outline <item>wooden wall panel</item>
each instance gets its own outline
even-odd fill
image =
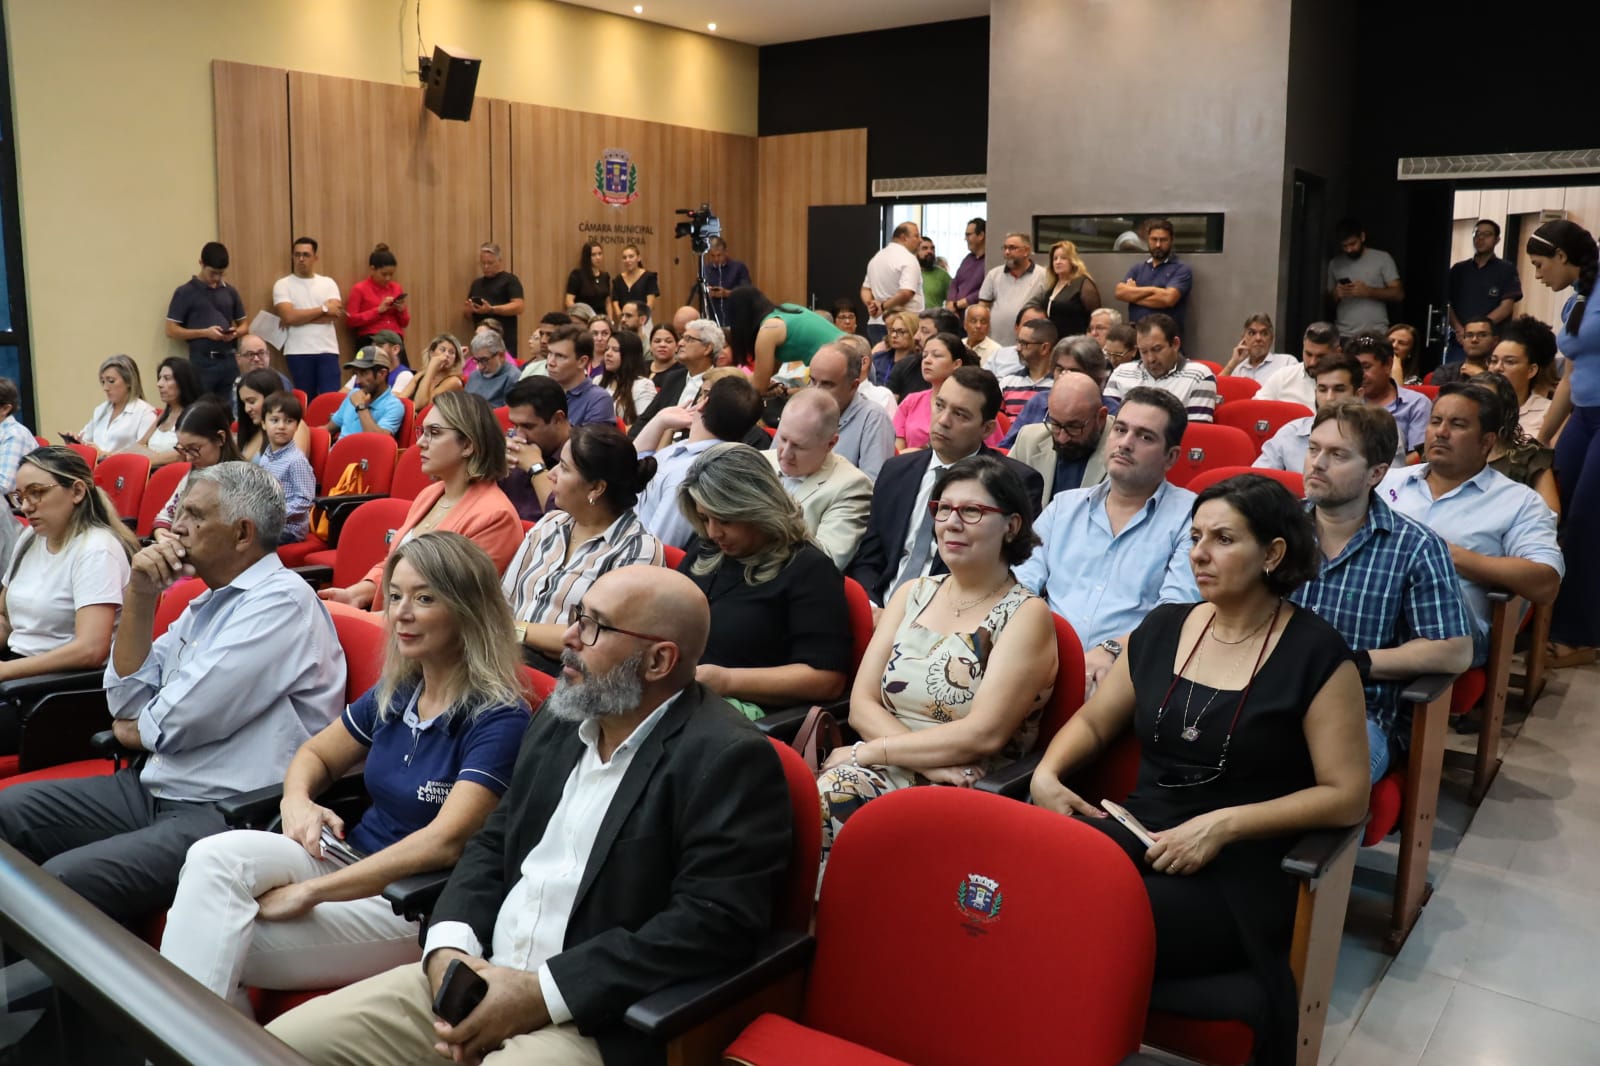
[[[490,232],[484,239],[501,244],[506,268],[515,274],[519,268],[515,262],[511,236],[512,169],[511,162],[511,104],[501,100],[486,100],[482,102],[489,107],[490,132],[489,145],[489,173],[491,204],[490,215]]]
[[[291,240],[288,73],[284,70],[216,60],[212,67],[216,124],[218,195],[218,239],[230,249],[229,280],[240,290],[248,317],[269,306],[273,281],[287,271],[289,244]]]
[[[576,265],[581,244],[592,237],[606,246],[608,272],[618,272],[622,247],[630,242],[640,246],[647,268],[658,272],[661,290],[656,313],[668,315],[682,302],[693,282],[695,265],[686,242],[673,239],[674,210],[712,199],[711,143],[718,135],[702,130],[516,103],[511,104],[512,236],[531,310],[537,313],[563,307],[567,275]],[[637,198],[624,206],[607,205],[595,195],[595,168],[608,148],[624,149],[638,172]],[[753,200],[753,172],[747,176]]]
[[[757,228],[757,199],[758,142],[756,138],[714,133],[709,135],[711,206],[721,220],[731,256],[748,264],[756,286],[762,284]]]
[[[400,262],[396,277],[408,292],[412,316],[407,348],[415,358],[435,333],[452,332],[464,340],[471,329],[463,309],[467,289],[478,272],[477,245],[491,238],[490,147],[491,107],[476,107],[472,122],[445,122],[423,108],[421,89],[292,72],[289,76],[290,145],[293,180],[292,220],[295,234],[313,236],[321,245],[320,272],[335,278],[344,292],[368,274],[366,259],[376,242],[387,243]],[[350,354],[354,339],[345,331],[344,352]],[[288,247],[283,248],[281,260],[288,271]]]
[[[809,206],[861,204],[867,202],[866,129],[854,129],[765,137],[759,140],[757,173],[759,189],[757,243],[761,256],[761,274],[756,280],[771,300],[807,303],[807,214]]]

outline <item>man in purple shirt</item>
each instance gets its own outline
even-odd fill
[[[1165,313],[1173,319],[1181,333],[1184,326],[1187,304],[1192,284],[1191,269],[1173,255],[1173,225],[1167,219],[1155,219],[1146,223],[1149,258],[1132,266],[1115,290],[1115,298],[1129,303],[1129,323],[1136,323],[1153,313]]]
[[[588,374],[593,354],[592,333],[573,325],[558,328],[549,344],[546,367],[546,374],[565,391],[567,399],[567,422],[572,426],[615,420],[614,402],[611,394],[590,380]]]
[[[498,484],[524,521],[537,522],[545,512],[555,508],[553,471],[569,438],[566,394],[560,386],[545,375],[534,375],[515,384],[506,395],[507,414],[511,425],[507,441],[508,475]]]
[[[982,218],[975,218],[966,223],[965,238],[969,252],[960,265],[953,279],[947,295],[946,307],[960,314],[970,305],[976,302],[986,273],[986,221]]]

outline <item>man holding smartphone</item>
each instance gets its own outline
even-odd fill
[[[518,351],[518,318],[525,308],[523,287],[517,276],[504,269],[500,244],[485,241],[479,248],[480,276],[472,282],[464,308],[465,315],[471,319],[475,327],[485,319],[492,317],[502,324],[506,351],[514,353]]]
[[[239,291],[224,280],[230,261],[227,247],[213,240],[203,245],[197,274],[175,291],[170,302],[165,328],[166,336],[186,343],[190,359],[203,388],[224,401],[230,400],[235,373],[234,360],[237,338],[245,326],[245,311]]]

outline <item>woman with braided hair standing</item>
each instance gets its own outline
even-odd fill
[[[1538,437],[1544,444],[1555,440],[1554,464],[1562,506],[1562,543],[1579,549],[1566,554],[1567,572],[1551,618],[1551,666],[1580,665],[1595,661],[1600,634],[1600,563],[1589,549],[1600,535],[1600,310],[1589,307],[1595,300],[1600,251],[1592,234],[1569,220],[1553,220],[1538,227],[1525,245],[1540,281],[1557,291],[1572,285],[1574,293],[1563,309],[1563,328],[1557,332],[1559,346],[1570,362],[1557,390]]]

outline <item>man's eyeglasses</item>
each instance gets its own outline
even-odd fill
[[[573,605],[569,611],[569,626],[576,625],[578,629],[580,642],[585,646],[593,646],[602,631],[616,633],[652,642],[677,643],[668,638],[652,634],[637,632],[606,624],[583,612],[581,605]]]
[[[13,509],[22,511],[24,502],[37,506],[48,493],[61,486],[54,484],[38,486],[15,490],[7,494],[7,499]]]
[[[1043,424],[1047,430],[1052,433],[1059,432],[1074,436],[1084,433],[1089,427],[1090,423],[1085,420],[1076,420],[1068,422],[1059,422],[1047,415],[1043,420]]]
[[[973,503],[955,505],[938,500],[929,502],[928,509],[935,522],[947,522],[953,514],[958,515],[963,523],[969,525],[981,522],[986,514],[1004,515],[1008,512],[998,507]]]

